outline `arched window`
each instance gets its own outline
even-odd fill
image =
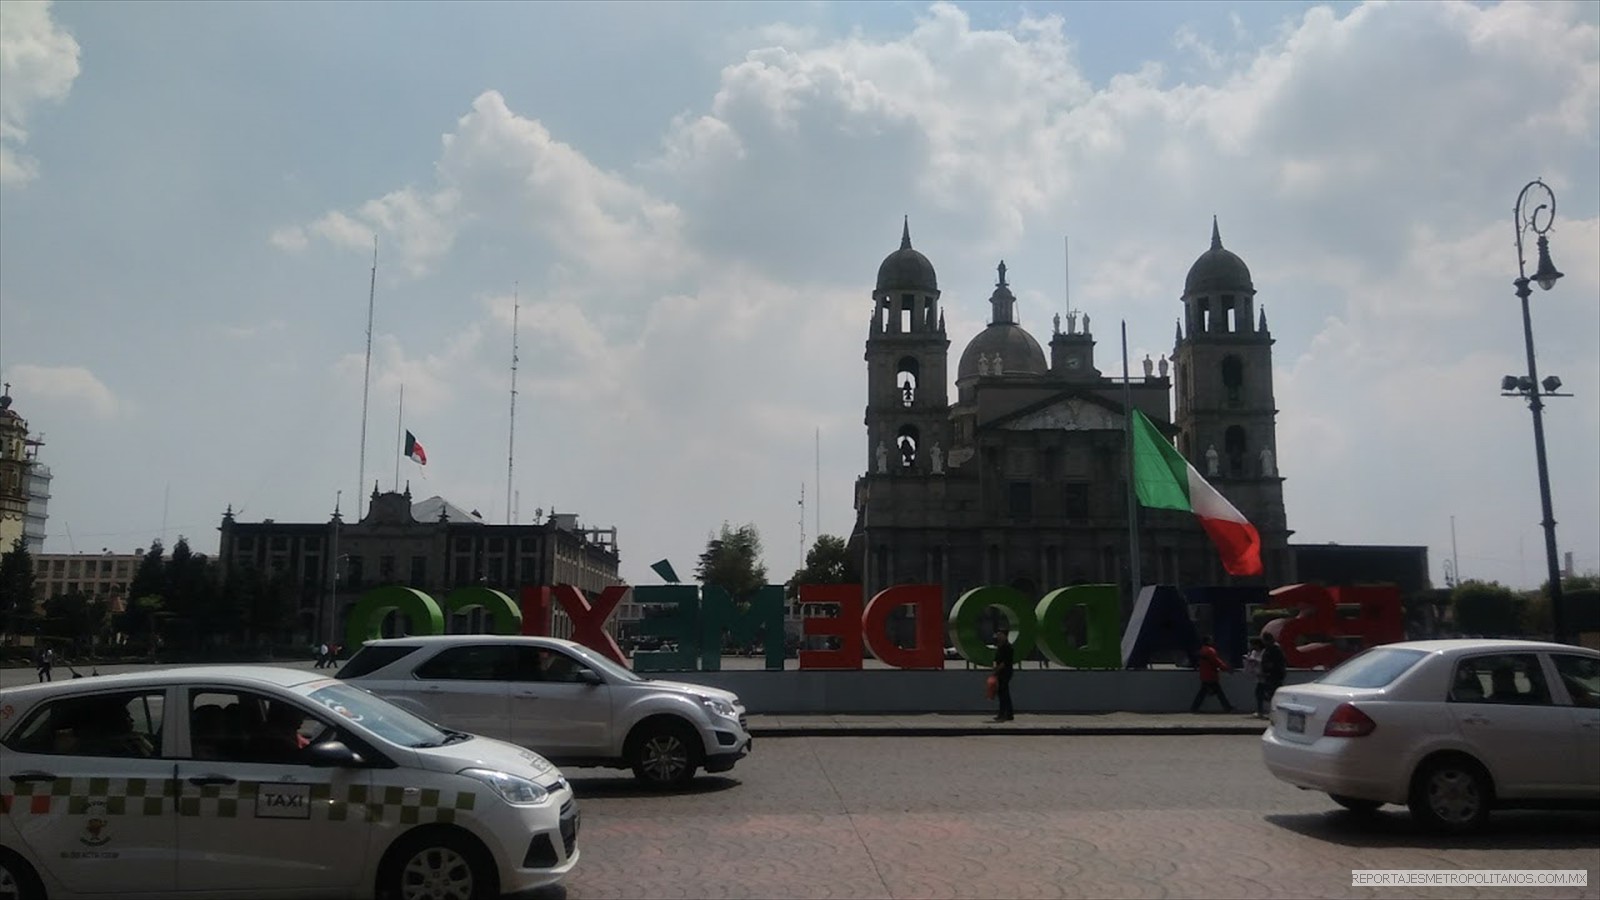
[[[1227,472],[1231,475],[1237,477],[1244,475],[1245,458],[1248,450],[1246,433],[1242,427],[1236,425],[1228,427],[1224,436],[1224,450],[1226,457]]]
[[[902,406],[911,407],[916,397],[917,389],[920,378],[920,363],[915,357],[907,356],[898,360],[895,381],[901,396]]]
[[[899,429],[896,439],[896,445],[900,460],[901,468],[908,471],[913,469],[916,465],[918,456],[920,437],[918,429],[912,425],[904,425]]]
[[[1221,362],[1221,375],[1225,393],[1226,401],[1229,406],[1239,406],[1243,401],[1243,363],[1237,356],[1229,355]]]

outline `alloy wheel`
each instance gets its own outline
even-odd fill
[[[449,847],[434,846],[417,852],[406,863],[402,870],[401,895],[405,900],[472,900],[475,885],[472,866],[465,857]]]

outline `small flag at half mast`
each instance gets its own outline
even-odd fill
[[[420,465],[427,465],[427,456],[422,444],[418,442],[411,432],[406,431],[405,436],[404,455]]]

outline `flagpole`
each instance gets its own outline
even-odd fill
[[[507,497],[506,524],[513,524],[512,502],[513,486],[515,430],[515,416],[517,393],[518,339],[518,321],[520,306],[520,289],[519,282],[514,282],[513,333],[510,374],[510,400],[507,479]]]
[[[399,480],[400,460],[403,450],[404,443],[403,436],[403,405],[404,387],[402,382],[399,398],[399,409],[397,415],[397,438],[395,458],[395,471],[394,488],[395,492],[399,493]]]
[[[1132,602],[1137,602],[1142,587],[1141,558],[1139,542],[1137,513],[1138,509],[1134,479],[1133,444],[1133,412],[1126,331],[1126,321],[1122,320],[1121,327],[1123,384],[1123,403],[1125,410],[1125,440],[1127,463],[1127,489],[1130,559],[1130,580],[1132,592]]]
[[[360,460],[358,470],[358,489],[356,496],[358,522],[363,518],[364,472],[367,440],[368,404],[369,399],[371,352],[375,295],[375,281],[378,247],[378,238],[374,234],[374,254],[369,287],[369,305],[366,338],[366,358],[364,370]]]

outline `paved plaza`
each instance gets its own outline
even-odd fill
[[[758,740],[755,752],[726,777],[701,778],[686,794],[656,795],[641,791],[622,772],[571,769],[584,814],[583,859],[567,883],[550,896],[578,900],[605,898],[847,898],[1566,897],[1600,897],[1600,813],[1497,813],[1487,832],[1467,838],[1435,837],[1417,829],[1402,809],[1388,809],[1368,819],[1343,811],[1324,796],[1295,790],[1266,773],[1255,736],[1004,736],[788,737]],[[1350,886],[1352,869],[1589,869],[1590,888],[1582,889],[1370,889]]]

